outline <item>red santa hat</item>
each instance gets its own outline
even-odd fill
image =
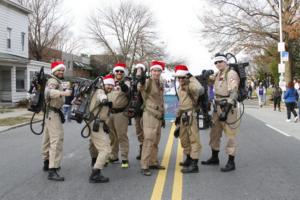
[[[113,73],[115,73],[116,70],[119,70],[124,72],[125,74],[126,70],[126,64],[124,63],[116,63],[113,69]]]
[[[165,63],[161,61],[152,61],[150,69],[150,71],[154,69],[159,69],[163,71],[165,66]]]
[[[56,62],[52,62],[51,65],[51,71],[52,75],[54,72],[59,70],[62,69],[66,70],[66,68],[63,62],[61,61],[54,61]]]
[[[107,74],[109,75],[106,75],[103,79],[104,84],[108,84],[115,85],[115,83],[114,78],[112,74]]]
[[[146,69],[145,65],[141,63],[139,63],[134,66],[135,69],[142,68],[143,71],[147,70]]]
[[[176,66],[175,67],[175,76],[186,76],[189,72],[188,68],[186,67],[188,66],[182,65],[178,65]]]

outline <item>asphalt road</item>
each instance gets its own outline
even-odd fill
[[[97,199],[110,200],[121,200],[162,199],[166,200],[177,199],[192,200],[196,199],[207,200],[286,200],[300,200],[300,141],[294,137],[288,137],[270,128],[262,121],[250,115],[245,114],[242,122],[240,134],[238,136],[238,152],[236,160],[237,171],[226,173],[222,173],[219,166],[200,166],[200,174],[181,175],[176,159],[180,159],[181,149],[178,150],[178,141],[169,135],[171,123],[164,129],[162,135],[159,154],[160,158],[168,168],[166,172],[155,172],[150,178],[140,175],[139,163],[135,158],[138,147],[136,136],[131,126],[129,130],[130,144],[130,169],[122,169],[119,164],[111,164],[103,170],[104,174],[110,178],[110,182],[106,184],[89,184],[88,178],[91,171],[88,147],[88,140],[80,137],[81,126],[74,122],[65,125],[64,157],[60,173],[66,177],[66,182],[52,182],[47,180],[47,173],[42,171],[42,163],[40,152],[42,137],[33,135],[27,126],[11,130],[0,134],[0,200],[7,200],[51,200],[92,200]],[[207,159],[210,155],[210,150],[208,144],[208,131],[201,131],[202,151],[200,159]],[[224,152],[224,141],[220,157],[222,166],[226,163],[227,157]]]

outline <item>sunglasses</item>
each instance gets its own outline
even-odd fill
[[[214,63],[215,65],[219,63],[223,63],[223,61],[217,61]]]
[[[178,77],[178,79],[185,79],[185,77]]]
[[[124,73],[124,71],[120,70],[115,70],[116,73]]]

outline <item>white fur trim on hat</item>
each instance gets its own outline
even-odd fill
[[[103,80],[104,84],[108,84],[115,85],[115,83],[114,79],[108,78],[110,79],[105,79]]]
[[[150,71],[154,69],[161,69],[159,70],[163,71],[163,69],[161,65],[154,65],[150,67]]]
[[[142,68],[144,72],[146,68],[144,64],[140,63],[136,64],[134,67],[135,69]]]
[[[55,73],[54,72],[59,70],[62,69],[66,70],[66,68],[64,64],[59,64],[57,65],[51,69],[51,73]]]
[[[113,72],[114,74],[116,70],[119,70],[125,72],[125,68],[121,66],[117,66],[113,68]]]
[[[227,63],[227,61],[226,57],[222,56],[216,56],[214,59],[214,63],[217,61],[225,61],[223,62]]]
[[[189,72],[190,71],[184,70],[177,70],[175,74],[175,76],[186,76]]]

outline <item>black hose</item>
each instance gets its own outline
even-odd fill
[[[34,116],[38,113],[34,112],[36,113],[33,113],[30,123],[30,128],[33,134],[37,135],[41,135],[43,133],[45,124],[45,117],[46,113],[45,111],[43,115],[42,126],[42,130],[39,132],[38,132],[33,129],[33,124]]]
[[[243,117],[244,113],[245,107],[243,102],[241,102],[242,108],[240,112],[240,116],[239,117],[236,121],[232,122],[225,122],[226,124],[231,125],[236,124],[239,120],[241,124],[242,115]],[[239,125],[235,127],[231,127],[234,129],[238,128],[239,126]]]
[[[84,121],[86,124],[81,131],[81,136],[84,138],[88,138],[90,136],[91,132],[91,128],[89,124],[90,123],[92,122],[87,122],[84,118]],[[87,128],[88,128],[88,132],[86,136],[84,133],[84,130]]]

